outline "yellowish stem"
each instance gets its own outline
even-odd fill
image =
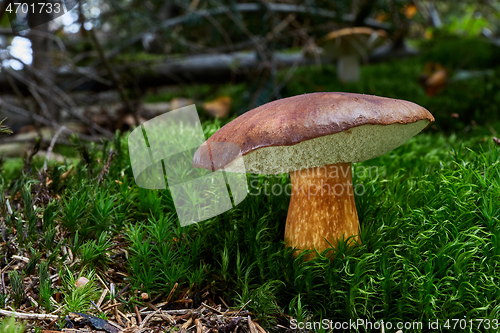
[[[292,187],[292,191],[285,230],[285,239],[288,245],[300,249],[316,249],[320,253],[331,246],[325,241],[327,240],[335,247],[337,239],[346,239],[353,235],[358,235],[359,223],[355,203],[352,180],[351,163],[339,163],[326,166],[301,170],[290,173]],[[359,243],[359,235],[354,238]]]

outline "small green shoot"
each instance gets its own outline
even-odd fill
[[[95,285],[95,274],[93,270],[90,270],[86,273],[84,269],[75,277],[68,267],[65,267],[65,271],[59,272],[62,277],[64,301],[66,312],[80,312],[84,313],[88,312],[94,308],[91,302],[95,300],[98,295],[97,289]],[[85,285],[78,287],[75,284],[80,277],[85,277],[89,280]]]
[[[40,297],[41,303],[44,307],[47,312],[52,311],[52,304],[50,299],[53,295],[54,291],[52,287],[52,282],[49,277],[48,264],[47,260],[42,260],[38,266],[39,284]]]
[[[14,270],[9,272],[9,277],[11,285],[12,293],[12,297],[14,302],[13,304],[14,308],[19,308],[25,296],[24,288],[22,282],[22,278],[21,274],[17,271]]]

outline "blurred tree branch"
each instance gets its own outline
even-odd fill
[[[9,128],[3,125],[3,122],[6,120],[4,119],[0,121],[0,133],[11,134],[12,132]]]
[[[162,21],[160,24],[152,26],[149,30],[136,34],[130,37],[122,44],[116,47],[108,53],[108,59],[112,58],[132,45],[138,43],[148,36],[156,33],[161,30],[170,29],[196,19],[204,18],[213,24],[216,21],[213,16],[227,15],[234,22],[235,17],[233,13],[255,13],[262,10],[262,6],[258,3],[236,3],[231,6],[217,6],[207,9],[192,10],[185,14],[181,15]],[[339,15],[334,11],[310,6],[280,3],[266,3],[267,10],[274,13],[293,14],[305,14],[338,21]],[[358,23],[376,29],[382,29],[387,30],[391,28],[390,24],[378,21],[368,17],[361,18],[349,13],[341,15],[339,23],[349,24]],[[356,19],[363,21],[357,23]],[[223,35],[225,39],[229,36]]]
[[[375,10],[380,10],[381,3],[364,0],[357,1],[358,7],[352,8],[347,1],[331,2],[324,0],[314,0],[297,2],[281,0],[256,0],[252,3],[241,3],[236,0],[187,1],[133,0],[125,3],[119,0],[100,3],[98,14],[92,14],[93,1],[80,2],[73,26],[78,25],[81,32],[68,34],[61,28],[56,32],[33,26],[29,33],[34,52],[33,66],[26,65],[21,72],[8,69],[0,71],[0,87],[15,93],[22,102],[13,104],[20,105],[25,112],[38,111],[33,122],[59,129],[58,113],[64,110],[87,126],[93,136],[113,136],[106,125],[99,126],[82,114],[75,112],[77,105],[73,100],[74,92],[79,90],[94,91],[113,89],[119,94],[122,102],[120,112],[132,114],[137,125],[139,120],[135,103],[146,88],[169,84],[196,82],[234,82],[243,78],[250,82],[250,104],[257,104],[280,97],[281,91],[300,64],[322,63],[315,41],[324,33],[348,25],[362,25],[385,30],[404,28],[400,11],[403,0],[391,0],[383,7],[392,13],[398,12],[392,23],[382,22],[370,17]],[[276,81],[276,71],[284,67],[290,68],[281,83]],[[0,28],[0,34],[22,36]]]

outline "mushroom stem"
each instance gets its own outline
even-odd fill
[[[351,163],[339,163],[320,167],[317,167],[296,171],[290,173],[292,186],[292,191],[285,230],[285,239],[288,246],[295,247],[299,249],[316,249],[319,253],[330,247],[326,239],[335,247],[337,239],[346,239],[353,235],[358,235],[358,229],[359,223],[355,203],[352,179]],[[353,238],[359,242],[359,236]]]
[[[344,83],[353,82],[358,82],[360,75],[360,60],[358,56],[353,54],[346,55],[340,56],[337,62],[337,71],[339,80]]]

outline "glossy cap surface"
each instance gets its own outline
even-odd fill
[[[236,167],[232,169],[230,164],[236,156],[234,152],[224,149],[224,145],[209,145],[218,142],[231,142],[239,146],[244,157],[246,172],[273,174],[287,172],[336,163],[358,162],[379,156],[397,147],[427,127],[435,119],[426,109],[412,102],[362,94],[327,92],[300,95],[271,102],[247,112],[224,126],[211,137],[197,151],[193,160],[193,166],[217,170],[225,167],[229,171],[239,171]]]

